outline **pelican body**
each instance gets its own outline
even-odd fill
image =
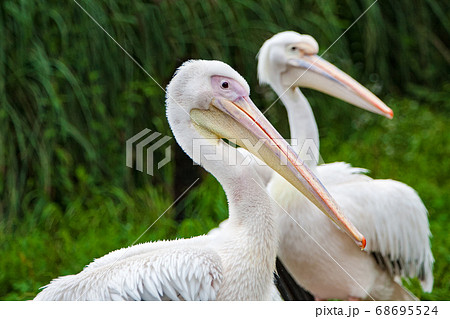
[[[400,278],[418,277],[425,291],[431,291],[433,283],[432,266],[434,261],[430,247],[430,233],[426,209],[418,195],[411,187],[393,180],[375,180],[363,174],[368,170],[353,167],[345,163],[318,165],[319,153],[319,134],[311,107],[299,87],[312,88],[339,98],[363,109],[392,118],[393,111],[374,95],[349,76],[317,55],[319,44],[310,36],[288,31],[277,34],[265,42],[258,55],[258,75],[260,82],[269,84],[279,96],[286,108],[289,119],[291,138],[297,142],[294,148],[302,157],[302,147],[306,141],[312,141],[316,147],[310,149],[307,158],[301,158],[321,180],[351,220],[366,236],[367,246],[365,251],[359,250],[346,235],[325,219],[313,205],[275,173],[267,186],[269,193],[279,205],[280,241],[278,256],[298,283],[309,291],[318,299],[345,299],[410,300],[416,299],[401,284]],[[316,248],[323,247],[326,253]]]
[[[271,201],[265,189],[259,185],[259,176],[254,170],[240,164],[244,157],[222,139],[234,140],[287,179],[298,190],[358,243],[364,247],[364,237],[347,220],[329,194],[305,165],[294,158],[295,152],[264,117],[249,97],[249,87],[245,80],[229,66],[219,61],[198,61],[185,62],[175,74],[167,88],[166,104],[167,117],[175,138],[187,155],[213,175],[222,185],[227,196],[229,207],[229,227],[219,235],[146,243],[120,249],[93,261],[80,273],[55,279],[36,296],[35,300],[272,300],[274,292],[273,274],[278,244],[278,230]],[[246,146],[264,139],[264,144],[258,152]],[[202,141],[202,147],[196,147],[198,141]],[[287,164],[281,165],[279,160],[284,160]]]

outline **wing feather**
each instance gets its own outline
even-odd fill
[[[168,300],[215,300],[222,278],[220,257],[211,249],[192,247],[177,247],[173,248],[159,249],[147,253],[127,255],[130,257],[110,263],[88,267],[77,275],[66,276],[55,279],[36,296],[35,300]],[[199,276],[193,276],[189,279],[193,267]]]
[[[332,185],[341,185],[347,183],[355,182],[368,181],[373,179],[366,175],[364,175],[370,171],[363,168],[353,167],[349,164],[344,162],[335,162],[333,163],[323,164],[317,167],[317,173],[319,178],[322,183],[328,187]]]
[[[430,232],[428,220],[428,213],[418,194],[410,187],[403,183],[392,180],[375,180],[369,179],[339,184],[335,184],[328,187],[330,192],[345,213],[360,231],[366,236],[367,242],[366,250],[372,253],[380,266],[384,268],[394,277],[400,277],[411,278],[418,277],[421,282],[424,291],[431,291],[433,284],[432,268],[434,261],[430,245]]]

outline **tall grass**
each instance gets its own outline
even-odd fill
[[[175,199],[177,184],[174,177],[179,166],[173,161],[151,177],[125,167],[125,140],[146,127],[171,136],[164,112],[164,92],[134,64],[100,28],[73,2],[2,1],[0,5],[0,247],[0,298],[25,299],[33,297],[39,287],[55,276],[77,272],[93,258],[113,249],[131,244]],[[307,92],[315,109],[321,133],[323,155],[326,161],[343,160],[371,169],[375,177],[399,179],[415,187],[422,196],[431,214],[437,280],[435,293],[421,297],[431,299],[444,299],[449,297],[449,241],[446,236],[449,185],[448,136],[443,133],[448,126],[449,102],[449,40],[448,3],[434,0],[418,1],[378,1],[338,42],[333,43],[373,1],[369,0],[355,1],[177,1],[80,1],[81,5],[164,87],[177,67],[188,58],[218,59],[229,63],[247,79],[253,89],[252,97],[258,105],[269,105],[275,97],[269,88],[257,86],[255,56],[262,43],[274,33],[289,29],[313,35],[321,46],[321,52],[332,45],[325,57],[355,77],[390,103],[397,115],[392,122],[351,108],[313,92]],[[185,218],[181,223],[175,222],[175,211],[171,208],[141,240],[152,240],[204,233],[227,216],[225,196],[216,181],[208,176],[202,179],[178,206]],[[267,112],[270,119],[287,137],[286,120],[278,105]]]

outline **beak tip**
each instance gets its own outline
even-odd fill
[[[366,241],[365,237],[363,237],[360,243],[360,246],[361,250],[364,250],[366,246]]]
[[[381,115],[389,119],[391,119],[394,117],[394,113],[393,110],[384,103],[382,101],[378,101],[380,102],[378,103],[373,104],[378,110],[380,114]]]
[[[388,109],[390,110],[387,112],[387,117],[388,119],[392,119],[394,116],[394,111],[393,113],[392,109]]]

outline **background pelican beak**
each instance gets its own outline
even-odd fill
[[[338,98],[356,106],[381,115],[391,119],[393,116],[393,111],[375,95],[347,74],[317,55],[305,55],[301,58],[289,59],[288,63],[291,67],[287,67],[287,71],[282,74],[281,78],[284,85],[311,88]]]

